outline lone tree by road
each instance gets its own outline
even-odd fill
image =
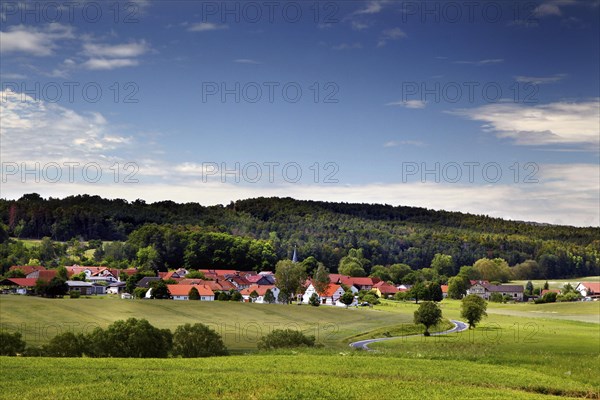
[[[414,313],[414,324],[423,324],[425,328],[424,336],[430,336],[429,327],[433,326],[439,323],[442,319],[442,312],[438,305],[433,302],[428,301],[421,303],[418,309]]]
[[[487,302],[482,298],[475,294],[471,294],[463,298],[461,308],[461,316],[467,320],[469,324],[469,329],[475,328],[475,325],[480,322],[483,317],[487,315],[486,311],[487,307]]]

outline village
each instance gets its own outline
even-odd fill
[[[168,298],[179,301],[196,300],[203,301],[230,300],[257,303],[282,303],[274,272],[269,271],[255,272],[249,271],[202,269],[189,271],[183,268],[166,272],[158,272],[158,276],[146,276],[137,281],[133,291],[127,289],[126,278],[138,274],[137,268],[117,269],[100,266],[84,266],[74,265],[65,267],[68,278],[65,282],[67,286],[67,292],[71,297],[105,295],[120,296],[121,300],[135,298],[150,299],[154,298],[153,291],[157,282],[164,282],[168,291]],[[410,297],[411,285],[403,284],[395,285],[375,277],[354,277],[331,273],[329,277],[329,283],[319,290],[308,277],[295,297],[298,304],[309,304],[315,293],[320,305],[345,307],[349,306],[372,305],[367,301],[359,301],[364,297],[359,294],[371,293],[375,299],[395,299],[399,293],[404,293],[406,299],[415,299]],[[17,278],[4,278],[0,283],[3,294],[34,295],[36,286],[41,282],[49,282],[58,275],[58,269],[48,269],[42,266],[12,266],[9,271],[21,271],[25,277]],[[505,301],[521,302],[526,300],[525,291],[523,285],[505,284],[494,284],[484,280],[472,280],[466,294],[474,294],[486,300],[492,300],[493,296],[500,296]],[[600,294],[600,282],[578,282],[574,288],[585,299],[597,299]],[[540,297],[548,293],[561,294],[561,289],[541,289]],[[448,297],[448,285],[441,285],[442,298]],[[352,301],[341,301],[346,291],[353,294]]]

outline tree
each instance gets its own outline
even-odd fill
[[[366,276],[365,269],[369,262],[363,255],[363,249],[355,249],[353,248],[349,250],[348,255],[342,258],[339,263],[338,270],[339,274],[355,277],[362,277]]]
[[[56,276],[62,280],[65,281],[69,279],[68,274],[67,268],[63,266],[59,266],[61,267],[58,267]]]
[[[310,297],[309,300],[309,304],[316,307],[320,306],[320,298],[318,294],[317,293],[313,293]]]
[[[455,271],[454,270],[454,262],[452,256],[438,253],[436,253],[431,263],[431,268],[435,270],[439,275],[454,275]]]
[[[202,280],[206,279],[204,273],[198,270],[193,270],[188,272],[185,277],[187,279],[200,279]]]
[[[477,323],[479,323],[484,316],[487,316],[486,310],[487,308],[487,302],[482,298],[474,294],[472,294],[463,298],[461,305],[461,317],[466,318],[469,324],[469,329],[473,329]]]
[[[376,305],[380,303],[378,298],[375,293],[370,292],[366,294],[365,294],[362,299],[363,301],[367,302],[372,305]]]
[[[258,342],[257,347],[262,350],[268,350],[282,348],[311,347],[314,347],[315,343],[315,336],[305,336],[302,332],[290,329],[276,329],[261,338]]]
[[[188,323],[177,327],[173,335],[173,355],[185,358],[207,357],[214,356],[223,356],[228,354],[228,350],[225,346],[221,337],[218,333],[204,324],[198,323],[192,325]]]
[[[419,299],[423,299],[428,296],[428,292],[427,288],[424,283],[420,281],[416,283],[411,287],[410,292],[411,296],[415,299],[415,304],[418,304],[419,300]]]
[[[543,290],[549,290],[549,285],[548,281],[546,281],[543,286]]]
[[[165,281],[161,279],[161,280],[150,282],[150,286],[152,290],[151,295],[152,298],[157,299],[169,299],[171,296],[170,292],[167,285]]]
[[[389,268],[388,270],[390,277],[392,281],[393,282],[397,284],[401,282],[404,277],[411,272],[412,272],[412,270],[410,266],[406,264],[392,264]]]
[[[500,258],[491,259],[483,258],[478,260],[474,263],[473,268],[481,275],[481,279],[491,281],[507,282],[511,277],[511,272],[510,268],[505,260]]]
[[[5,278],[25,278],[26,276],[23,270],[19,268],[11,270],[10,270],[5,274]]]
[[[72,332],[64,332],[66,333],[59,334],[53,337],[47,344],[43,346],[42,350],[45,355],[51,357],[81,357],[85,351],[86,347],[86,337],[82,334],[76,334]]]
[[[465,279],[461,275],[454,277],[450,278],[448,284],[448,297],[452,299],[461,299],[465,294],[466,296],[466,291],[468,287],[465,283]]]
[[[200,295],[196,287],[192,287],[189,292],[188,294],[189,300],[200,300]]]
[[[130,318],[125,321],[121,320],[115,322],[107,327],[107,329],[97,328],[91,333],[88,340],[89,346],[86,350],[86,354],[98,357],[148,358],[162,358],[167,357],[172,347],[173,336],[170,330],[157,328],[151,325],[147,320],[143,319]]]
[[[277,286],[280,290],[279,296],[283,302],[288,304],[293,300],[296,293],[305,281],[306,277],[305,267],[300,263],[294,263],[290,260],[282,260],[277,263],[275,274]]]
[[[146,270],[144,271],[154,270],[158,269],[159,265],[159,256],[158,252],[154,246],[151,245],[146,247],[140,248],[137,252],[136,264],[139,270]]]
[[[267,289],[263,298],[263,301],[270,304],[275,303],[276,301],[275,297],[271,289]],[[238,293],[237,291],[236,293]]]
[[[347,290],[339,299],[342,304],[345,304],[347,309],[354,301],[354,295],[351,290]]]
[[[252,300],[250,301],[255,302],[256,300],[259,296],[259,294],[255,291],[257,290],[253,290],[249,295],[249,296]]]
[[[318,266],[313,276],[312,283],[314,287],[318,293],[322,293],[326,290],[329,285],[330,281],[329,276],[329,272],[321,262]]]
[[[371,270],[371,272],[369,276],[372,277],[378,278],[383,281],[391,281],[392,279],[390,273],[389,268],[386,267],[382,265],[375,265]]]
[[[429,327],[433,326],[441,322],[442,318],[442,312],[438,305],[433,302],[425,301],[419,307],[414,313],[414,324],[423,324],[425,328],[424,336],[430,336]]]
[[[530,281],[528,281],[525,288],[525,294],[526,294],[530,296],[534,293],[533,292],[534,288],[532,282]]]
[[[0,331],[0,356],[15,356],[22,353],[25,349],[26,343],[22,340],[22,336],[20,332],[10,333],[4,331]]]
[[[439,302],[443,300],[443,292],[440,284],[436,282],[431,282],[428,287],[429,297],[430,300],[435,302]]]

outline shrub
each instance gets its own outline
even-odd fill
[[[364,301],[369,303],[373,305],[379,304],[379,300],[377,296],[373,293],[369,293],[365,295],[364,295],[362,299]]]
[[[264,350],[268,350],[282,348],[311,347],[315,346],[315,336],[305,336],[302,332],[290,329],[280,330],[282,329],[277,329],[260,339],[257,345],[258,349]]]
[[[313,293],[310,297],[309,300],[309,304],[312,306],[318,307],[320,304],[320,298],[318,294],[317,293]]]
[[[173,336],[173,355],[188,358],[218,356],[227,355],[228,352],[219,334],[205,325],[200,323],[193,324],[195,325],[187,324],[178,326]]]
[[[55,357],[81,357],[85,351],[86,345],[86,338],[81,334],[76,335],[72,332],[66,332],[53,337],[47,344],[42,347],[42,351],[46,356]]]
[[[570,292],[565,294],[559,295],[556,297],[556,301],[561,302],[568,302],[577,301],[581,299],[581,294],[577,292]]]
[[[22,336],[20,332],[16,332],[12,334],[5,332],[0,331],[0,355],[5,356],[15,356],[22,353],[25,349],[26,343],[22,340]]]
[[[200,300],[200,295],[197,289],[198,288],[192,287],[189,292],[188,294],[189,300]]]
[[[135,288],[133,291],[133,294],[134,298],[145,298],[146,293],[148,289],[140,287],[139,288]]]
[[[70,292],[69,290],[69,297],[72,298],[79,298],[81,297],[81,293],[79,291],[75,290],[71,290]]]
[[[233,301],[238,302],[242,300],[243,298],[243,297],[240,292],[235,291],[231,296],[230,300]]]
[[[503,297],[501,293],[495,292],[491,294],[489,300],[491,302],[496,302],[498,303],[503,302]]]

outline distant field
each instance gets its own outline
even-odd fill
[[[489,316],[473,331],[427,338],[422,337],[398,339],[370,345],[378,351],[369,353],[350,349],[347,345],[352,336],[384,333],[412,320],[417,304],[386,301],[373,309],[344,309],[321,307],[249,304],[222,302],[130,301],[113,298],[75,299],[46,299],[16,296],[0,296],[0,320],[4,329],[20,324],[31,339],[46,326],[46,333],[36,339],[41,343],[70,324],[76,329],[105,326],[115,320],[132,316],[146,318],[156,326],[172,328],[184,322],[204,322],[218,329],[220,324],[227,345],[238,355],[207,359],[155,359],[151,360],[105,359],[1,358],[0,399],[81,399],[151,398],[172,399],[206,398],[243,399],[317,399],[321,398],[444,399],[471,398],[505,399],[600,398],[600,377],[597,372],[600,365],[600,302],[590,302],[536,305],[528,304],[489,304]],[[253,353],[259,328],[266,332],[269,327],[297,327],[318,336],[326,347],[319,350],[299,350],[270,353]],[[441,304],[445,318],[460,318],[460,301],[445,300]]]
[[[300,330],[316,336],[318,341],[329,346],[345,347],[344,338],[382,327],[412,322],[412,313],[399,315],[366,308],[313,307],[306,305],[277,305],[222,302],[197,302],[162,300],[125,300],[109,296],[74,299],[47,299],[36,297],[9,295],[1,295],[0,300],[0,323],[4,329],[19,329],[30,344],[43,344],[59,331],[73,328],[77,331],[88,331],[98,326],[105,327],[117,320],[132,317],[148,319],[155,326],[174,330],[177,326],[186,323],[203,322],[223,335],[227,347],[234,351],[254,350],[259,337],[274,329],[287,327]]]
[[[570,283],[574,286],[579,282],[600,282],[600,276],[590,276],[588,277],[575,278],[567,279],[560,279],[538,280],[531,280],[532,284],[536,287],[543,287],[543,286],[547,280],[550,289],[561,289],[565,284]],[[521,285],[525,286],[529,280],[516,280],[511,282],[512,283]]]

